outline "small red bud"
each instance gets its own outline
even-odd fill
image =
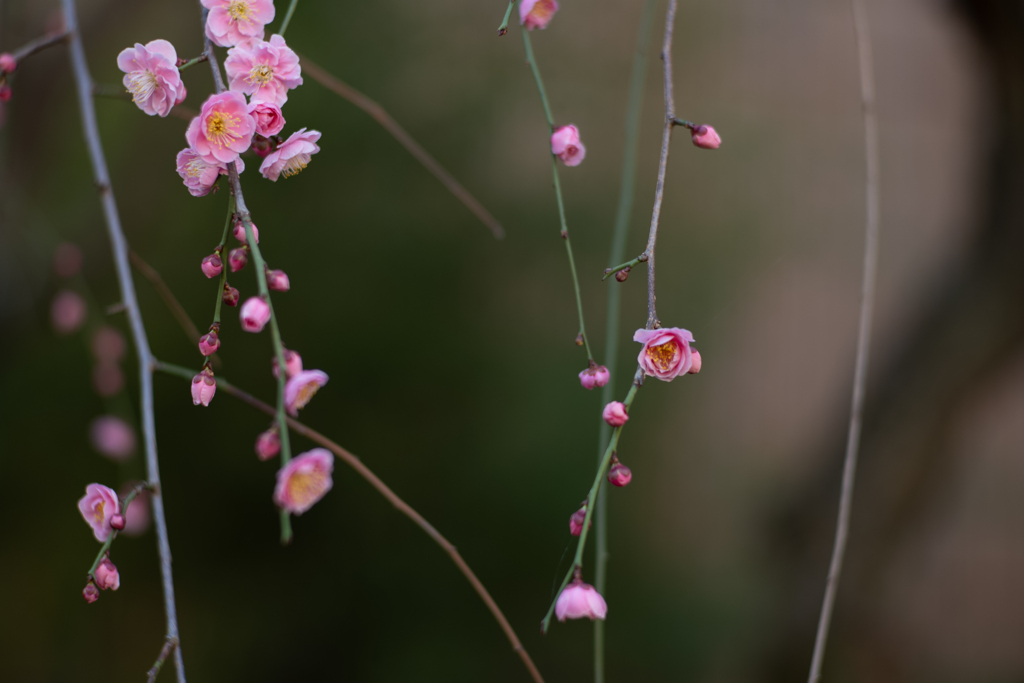
[[[116,514],[111,517],[110,523],[111,527],[117,530],[124,530],[126,523],[125,517],[120,514]]]
[[[9,102],[12,97],[12,91],[9,85],[5,83],[0,84],[0,102]]]
[[[227,305],[233,307],[238,306],[240,295],[237,289],[225,283],[223,294],[223,302]]]
[[[617,487],[624,487],[630,483],[632,476],[630,468],[618,462],[611,466],[608,475],[608,481],[613,485]]]
[[[622,282],[626,281],[629,275],[631,268],[627,267],[615,273],[615,278],[618,282]]]
[[[575,344],[578,346],[583,346],[584,344],[584,338],[582,333],[579,333],[575,339]]]
[[[236,273],[247,265],[247,250],[243,247],[230,250],[228,260],[231,271]]]
[[[83,591],[83,597],[87,603],[93,603],[99,599],[99,590],[93,582],[89,581]]]

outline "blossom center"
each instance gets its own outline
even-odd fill
[[[129,78],[128,90],[132,95],[133,102],[138,104],[146,101],[158,87],[158,83],[155,75],[149,70],[138,71],[132,72]]]
[[[528,15],[541,22],[547,21],[555,12],[555,5],[553,0],[538,0],[530,11]]]
[[[186,175],[191,178],[199,177],[209,165],[198,158],[194,158],[186,164],[185,169]]]
[[[294,406],[299,409],[305,407],[317,392],[321,385],[316,382],[308,382],[301,387],[298,391],[295,399]],[[287,173],[287,166],[284,172],[286,177],[289,175],[300,172],[295,170],[292,174]],[[307,165],[303,162],[302,166],[303,168]],[[309,156],[304,154],[308,160]]]
[[[677,341],[673,340],[667,342],[656,346],[652,346],[647,349],[647,353],[648,357],[659,370],[666,371],[671,368],[679,353],[679,345]]]
[[[300,507],[315,501],[326,489],[328,478],[326,474],[318,469],[310,472],[295,472],[289,479],[287,486],[288,496],[294,504]]]
[[[281,172],[282,175],[287,178],[297,174],[306,168],[311,158],[309,154],[305,153],[301,153],[290,158],[286,163]],[[308,388],[312,386],[312,393],[308,394],[310,399],[319,387],[315,384],[308,384],[300,390],[300,397],[304,395]],[[301,405],[305,405],[304,401]]]
[[[103,522],[105,517],[104,512],[105,505],[105,501],[99,501],[94,508],[94,518],[95,522],[99,524]]]
[[[267,64],[261,64],[252,68],[249,75],[246,80],[249,83],[254,85],[263,86],[270,82],[273,77],[273,69]]]
[[[215,111],[207,118],[206,131],[206,138],[212,143],[220,147],[224,147],[232,139],[236,137],[235,130],[239,122],[239,118],[220,111]]]
[[[252,15],[256,14],[258,11],[251,8],[250,3],[246,0],[234,0],[227,6],[227,12],[232,19],[236,21],[247,21],[251,20]]]

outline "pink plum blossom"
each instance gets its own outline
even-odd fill
[[[272,102],[254,100],[249,105],[249,112],[256,122],[256,133],[261,136],[270,137],[279,134],[284,127],[285,121],[280,106]]]
[[[127,48],[118,55],[117,62],[119,69],[125,73],[123,84],[132,95],[133,102],[146,114],[166,117],[174,106],[182,103],[186,96],[186,90],[177,67],[177,55],[174,47],[167,40],[154,40],[144,46],[138,43],[132,48]]]
[[[0,54],[0,72],[7,73],[11,73],[15,71],[17,67],[17,60],[9,53],[4,53]]]
[[[587,505],[585,504],[571,516],[569,526],[571,535],[576,536],[580,536],[586,519],[587,509]]]
[[[216,392],[216,381],[212,371],[208,366],[193,378],[191,389],[194,405],[199,405],[208,406]]]
[[[247,243],[247,236],[245,226],[242,221],[237,221],[233,229],[233,236],[240,242],[244,244]],[[254,223],[250,223],[255,241],[258,245],[259,241],[259,232],[257,227]]]
[[[320,370],[307,370],[298,373],[290,378],[285,385],[284,400],[286,408],[291,415],[296,416],[299,410],[305,407],[320,388],[328,382],[328,375]]]
[[[630,483],[632,476],[630,468],[616,461],[609,470],[607,477],[609,482],[616,487],[624,487]]]
[[[566,587],[559,596],[556,602],[555,613],[558,620],[563,622],[567,619],[576,619],[586,617],[592,620],[597,619],[606,619],[607,605],[603,598],[594,587],[577,578]]]
[[[721,143],[721,139],[713,127],[704,125],[700,125],[692,130],[692,141],[695,146],[707,149],[718,149]]]
[[[331,476],[333,470],[334,458],[327,449],[317,448],[295,457],[277,473],[277,482],[274,494],[275,503],[289,512],[300,515],[318,501],[331,489],[333,484]]]
[[[216,330],[211,330],[206,334],[201,337],[198,344],[200,352],[204,356],[210,356],[217,352],[221,344]]]
[[[288,99],[288,91],[302,85],[301,69],[297,55],[287,46],[283,37],[275,34],[268,41],[254,40],[244,42],[229,50],[224,65],[228,77],[230,90],[250,95],[252,103],[267,102],[282,107]],[[250,111],[256,112],[250,104]],[[280,118],[279,108],[276,116]]]
[[[217,45],[223,47],[231,47],[252,38],[262,39],[264,35],[264,26],[275,19],[275,8],[272,0],[201,0],[202,6],[210,10],[205,28],[207,36]]]
[[[136,446],[136,437],[133,428],[126,422],[117,416],[106,415],[94,419],[90,426],[90,440],[94,449],[103,455],[115,461],[122,462],[134,453]]]
[[[688,369],[688,374],[696,374],[700,372],[701,366],[701,356],[699,352],[695,349],[691,349],[691,366],[689,370]]]
[[[250,297],[240,308],[240,317],[242,329],[248,332],[260,333],[270,319],[271,313],[268,303],[261,297]]]
[[[545,29],[559,8],[559,6],[556,0],[521,0],[519,7],[520,22],[527,30],[540,29]]]
[[[186,132],[186,139],[190,147],[204,162],[218,167],[235,161],[241,153],[249,149],[256,126],[254,119],[248,114],[248,106],[243,95],[236,92],[225,92],[212,95],[203,104],[199,115],[193,119]]]
[[[603,410],[602,416],[606,423],[614,427],[621,427],[628,421],[629,417],[625,405],[617,401],[612,401],[607,404]]]
[[[213,278],[220,274],[223,270],[223,264],[219,254],[214,253],[203,258],[201,268],[204,274],[208,278]]]
[[[193,196],[200,197],[209,194],[217,182],[220,176],[228,174],[227,164],[211,164],[201,158],[193,148],[185,148],[178,153],[176,160],[177,171],[183,182]],[[243,160],[239,158],[235,161],[237,173],[241,174],[245,168]]]
[[[86,495],[78,501],[78,507],[85,521],[92,527],[95,538],[100,542],[105,542],[111,533],[110,520],[112,516],[120,512],[120,503],[117,495],[111,488],[95,483],[86,486]]]
[[[95,358],[99,361],[103,361],[114,362],[118,361],[123,357],[126,350],[126,342],[124,336],[118,331],[113,328],[106,326],[102,326],[94,333],[92,343],[92,351]]]
[[[652,330],[640,329],[635,332],[633,340],[644,345],[637,359],[645,374],[665,381],[670,381],[679,375],[687,373],[692,367],[692,352],[689,344],[694,341],[691,331],[679,328],[662,328]]]
[[[255,443],[255,451],[260,461],[264,461],[268,460],[276,455],[280,452],[280,436],[276,427],[267,430],[259,434]]]
[[[116,567],[108,558],[104,558],[96,568],[94,575],[96,586],[102,590],[110,589],[116,591],[119,587],[120,583],[119,578],[119,573]]]
[[[228,262],[231,272],[237,272],[243,268],[244,268],[248,261],[247,250],[244,246],[230,251],[228,257]]]
[[[569,124],[555,129],[551,137],[551,149],[553,154],[562,160],[565,165],[571,167],[579,165],[585,157],[587,151],[580,140],[579,132],[576,126]]]
[[[289,291],[290,287],[290,280],[287,274],[282,270],[271,270],[266,273],[267,277],[267,283],[270,290],[282,292]]]
[[[598,387],[602,387],[606,385],[610,377],[608,369],[604,366],[594,366],[592,365],[579,373],[579,377],[582,387],[588,390]]]
[[[322,134],[318,131],[308,131],[303,128],[294,133],[275,150],[266,156],[260,167],[260,172],[264,177],[276,182],[282,174],[286,179],[305,169],[312,155],[320,151],[319,146],[315,144],[320,138]]]
[[[284,355],[286,378],[290,378],[302,372],[303,368],[302,358],[297,352],[288,349],[284,349]],[[275,356],[272,360],[272,373],[275,378],[279,377],[277,358]]]
[[[99,590],[92,581],[89,581],[83,591],[83,597],[87,603],[93,603],[97,601],[99,597]]]
[[[72,277],[77,274],[80,270],[82,262],[82,255],[81,251],[75,244],[67,242],[61,242],[56,248],[54,252],[53,263],[54,272],[61,277],[68,278]]]
[[[86,304],[80,295],[70,290],[61,290],[55,297],[51,306],[51,322],[56,332],[60,334],[69,334],[79,329],[86,319]]]

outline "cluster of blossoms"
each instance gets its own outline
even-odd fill
[[[119,532],[135,535],[148,524],[149,518],[148,508],[141,497],[143,494],[138,491],[124,511],[122,501],[112,488],[93,482],[86,487],[86,494],[78,502],[78,507],[83,518],[90,527],[97,541],[105,544],[102,554],[88,576],[82,597],[91,604],[98,599],[100,590],[117,590],[120,586],[120,578],[119,571],[109,557],[109,545],[113,535]]]

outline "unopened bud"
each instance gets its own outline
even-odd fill
[[[5,83],[0,84],[0,102],[9,102],[12,97],[12,91],[9,85]]]
[[[201,267],[204,274],[207,278],[212,278],[220,275],[223,269],[223,265],[219,254],[214,253],[203,258]]]
[[[279,434],[277,428],[274,427],[258,435],[255,445],[255,451],[258,457],[261,461],[265,461],[273,457],[279,453],[281,447]]]
[[[271,140],[265,137],[258,135],[254,135],[251,148],[253,152],[261,158],[265,157],[275,150],[275,146]]]
[[[235,223],[233,230],[233,236],[240,242],[244,244],[247,243],[247,236],[245,226],[243,222],[240,220]],[[254,238],[256,243],[259,244],[259,232],[257,226],[250,222],[252,229]]]
[[[624,487],[630,483],[632,476],[630,468],[616,461],[609,470],[608,477],[608,482],[617,487]]]
[[[629,275],[631,268],[627,267],[615,273],[615,278],[618,282],[622,282],[626,281]]]
[[[194,405],[199,405],[208,406],[215,394],[216,390],[216,382],[211,368],[205,367],[202,371],[193,378],[191,389]]]
[[[236,307],[238,304],[240,296],[239,291],[235,288],[225,283],[223,294],[223,303],[232,307]]]
[[[119,577],[119,573],[116,567],[108,558],[104,558],[97,567],[94,573],[95,582],[98,587],[103,590],[117,590],[120,584]]]
[[[17,60],[9,53],[4,53],[0,54],[0,72],[9,73],[13,72],[17,67]]]
[[[219,348],[221,343],[216,331],[212,330],[207,334],[202,336],[199,341],[199,350],[203,356],[209,356],[215,353]]]
[[[244,246],[230,251],[228,260],[229,266],[232,272],[237,272],[243,268],[244,268],[247,263],[247,250]]]
[[[99,599],[99,590],[93,582],[89,581],[83,591],[83,597],[87,603],[93,603]]]
[[[584,502],[584,505],[571,516],[569,524],[571,536],[580,536],[582,531],[584,522],[586,521],[587,507]]]
[[[583,346],[584,344],[584,338],[582,333],[579,333],[575,339],[575,344],[578,346]]]
[[[116,514],[111,517],[110,523],[111,527],[117,530],[124,530],[126,523],[125,517],[121,514]]]
[[[282,270],[271,270],[266,273],[267,277],[267,284],[270,290],[284,292],[290,290],[290,281],[287,274]]]

